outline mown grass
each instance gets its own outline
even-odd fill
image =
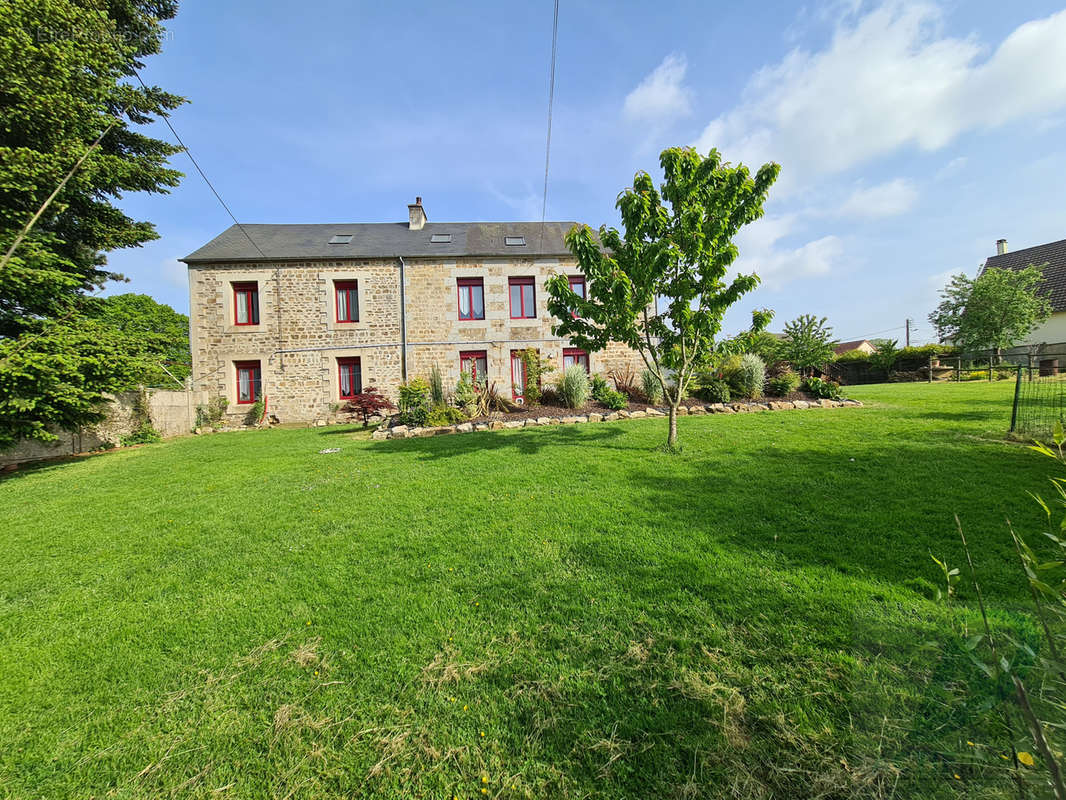
[[[929,554],[963,565],[952,514],[965,525],[995,622],[1036,640],[1003,517],[1032,532],[1041,520],[1025,490],[1041,488],[1048,464],[1005,438],[1011,386],[976,384],[867,386],[852,392],[867,408],[680,418],[681,455],[660,452],[666,421],[648,420],[380,442],[352,429],[278,430],[191,438],[23,471],[0,484],[0,795],[14,797],[410,798],[885,797],[999,797],[1010,793],[1005,740],[988,686],[957,642],[974,614],[926,598],[939,574]]]

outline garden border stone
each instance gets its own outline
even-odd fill
[[[632,412],[625,410],[605,414],[596,413],[563,417],[543,417],[509,421],[493,420],[486,422],[468,422],[450,426],[415,428],[399,425],[390,429],[376,429],[370,437],[375,440],[396,439],[452,434],[559,424],[575,424],[609,422],[625,419],[636,419],[648,417],[663,417],[667,414],[654,406]],[[862,402],[853,399],[833,400],[823,399],[819,401],[769,401],[765,403],[716,403],[705,405],[679,406],[678,415],[685,415],[752,413],[827,408],[862,407]]]

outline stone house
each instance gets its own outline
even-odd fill
[[[515,353],[532,346],[558,368],[577,362],[594,374],[628,366],[639,372],[644,367],[640,355],[617,343],[598,353],[585,353],[552,334],[543,281],[554,274],[568,274],[573,290],[584,292],[584,280],[563,240],[573,223],[429,223],[420,198],[409,206],[409,221],[398,223],[234,225],[182,260],[189,267],[192,388],[228,398],[231,413],[241,413],[262,396],[270,413],[283,422],[327,420],[346,399],[372,385],[395,400],[401,381],[427,375],[436,363],[449,387],[455,385],[461,370],[471,371],[522,401],[522,365]]]

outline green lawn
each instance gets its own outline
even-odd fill
[[[1033,638],[1026,593],[1003,522],[1005,514],[1035,542],[1041,516],[1025,490],[1042,491],[1051,462],[1005,440],[1012,382],[856,387],[865,408],[680,418],[681,455],[661,452],[667,421],[656,419],[380,442],[352,429],[275,430],[190,438],[26,470],[0,482],[0,797],[287,798],[1013,797],[986,685],[962,652],[956,631],[975,622],[971,608],[949,609],[922,594],[939,576],[929,552],[963,567],[953,514],[965,525],[996,624]]]

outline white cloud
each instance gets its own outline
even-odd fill
[[[968,162],[968,158],[964,156],[960,156],[953,159],[938,170],[934,177],[939,180],[945,178],[962,170]]]
[[[631,119],[660,124],[691,113],[691,92],[682,85],[687,69],[687,62],[684,55],[667,55],[657,68],[626,96],[623,109],[625,116]]]
[[[741,255],[734,266],[739,273],[755,273],[761,278],[764,285],[776,289],[795,279],[824,276],[831,272],[838,266],[844,251],[843,241],[837,235],[828,235],[805,243],[797,247],[779,246],[780,241],[794,232],[799,218],[793,213],[771,217],[765,217],[740,230],[736,241]]]
[[[878,218],[903,214],[912,208],[919,195],[912,182],[898,177],[897,179],[866,188],[861,187],[856,189],[841,207],[840,213],[845,216],[867,218]]]
[[[839,24],[827,49],[815,53],[794,49],[778,64],[764,67],[749,81],[739,106],[710,122],[696,142],[701,151],[718,146],[729,160],[755,164],[772,159],[784,165],[777,192],[792,190],[820,176],[833,174],[910,145],[930,152],[943,147],[964,131],[996,126],[1022,117],[1053,112],[1066,104],[1066,11],[1022,25],[1013,31],[985,61],[977,62],[984,49],[975,39],[942,36],[940,10],[931,4],[891,0],[862,17]]]

